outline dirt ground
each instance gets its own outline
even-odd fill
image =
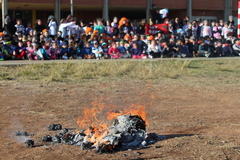
[[[96,80],[87,80],[77,84],[28,82],[22,83],[14,81],[4,81],[0,82],[0,114],[0,134],[0,159],[6,160],[11,159],[33,159],[50,160],[54,159],[59,160],[74,159],[120,159],[162,159],[166,160],[173,159],[181,159],[214,160],[231,159],[235,160],[240,159],[240,112],[239,108],[240,104],[240,85],[209,85],[193,84],[197,79],[191,80],[191,84],[188,84],[188,79],[182,80],[164,80],[156,82],[151,82],[131,80],[119,81],[107,80],[103,82]],[[46,127],[53,123],[59,123],[73,132],[80,130],[76,123],[77,119],[82,113],[83,107],[90,107],[91,102],[95,101],[100,99],[108,106],[114,106],[118,109],[128,108],[132,104],[141,105],[145,105],[149,125],[147,129],[149,133],[156,133],[167,138],[145,148],[140,148],[108,154],[96,154],[93,150],[89,151],[81,150],[80,147],[61,144],[52,145],[41,141],[41,137],[47,135],[54,135],[58,132],[47,131]],[[24,148],[24,140],[14,135],[16,131],[24,131],[34,136],[30,137],[35,141],[36,146],[32,148]]]

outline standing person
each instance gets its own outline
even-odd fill
[[[38,36],[41,34],[42,30],[46,29],[46,28],[43,24],[42,26],[42,21],[39,19],[37,19],[35,24],[34,27],[34,28],[37,32]]]
[[[32,26],[30,22],[27,23],[27,28],[26,26],[25,31],[26,35],[30,35],[30,32],[33,31]]]
[[[188,26],[184,31],[186,36],[189,38],[193,36],[193,28],[191,23],[189,22],[188,21]]]
[[[235,21],[233,20],[233,16],[231,15],[230,14],[228,22],[228,26],[231,26],[234,30],[235,26]]]
[[[16,46],[14,51],[13,54],[16,58],[21,60],[22,58],[23,60],[26,55],[26,47],[24,46],[22,41],[19,41],[18,44],[18,46]]]
[[[25,33],[25,29],[23,25],[22,26],[22,21],[19,19],[18,18],[16,22],[17,24],[15,26],[16,30],[15,34],[18,35],[23,35]]]
[[[97,19],[97,24],[98,25],[94,26],[94,31],[98,31],[98,35],[101,35],[102,33],[106,33],[105,26],[103,24],[103,20],[101,19]]]
[[[107,19],[105,28],[107,36],[112,36],[113,31],[113,27],[111,25],[109,19],[108,21]]]
[[[145,28],[147,23],[146,19],[142,19],[140,25],[138,27],[137,34],[141,34],[139,35],[144,34],[145,34]]]
[[[144,41],[140,40],[140,35],[136,35],[134,36],[135,40],[129,45],[128,50],[130,54],[130,51],[133,46],[132,44],[135,43],[137,43],[138,48],[140,51],[142,56],[143,53],[143,57],[145,57],[147,53],[148,46]]]
[[[67,39],[67,27],[69,27],[75,25],[75,22],[67,22],[66,19],[62,19],[61,18],[59,27],[58,31],[60,31],[61,35],[58,35],[62,37],[60,38]]]
[[[54,36],[56,36],[57,34],[57,25],[58,27],[56,20],[54,16],[50,15],[48,18],[48,22],[47,23],[49,35],[50,35],[53,40]]]
[[[113,42],[111,47],[109,49],[108,53],[111,57],[113,59],[117,59],[121,57],[121,55],[117,47],[115,42]]]
[[[14,25],[15,25],[14,21],[12,20],[11,19],[9,15],[6,15],[4,21],[4,33],[5,35],[9,35],[11,38],[13,34],[14,35],[16,31],[16,29]]]
[[[119,25],[119,32],[121,36],[122,39],[126,34],[128,34],[130,35],[130,33],[132,30],[132,29],[128,22],[128,19],[123,17],[120,22],[121,22]]]
[[[217,22],[213,28],[213,37],[216,39],[220,39],[221,37],[222,27],[218,25],[220,24],[218,23]]]
[[[119,34],[118,23],[118,19],[119,18],[115,17],[114,16],[113,21],[111,24],[112,29],[113,29],[112,33],[115,37],[116,36]]]
[[[175,37],[179,31],[178,30],[182,28],[182,25],[178,17],[176,17],[173,24],[173,30]]]
[[[206,20],[203,21],[203,26],[201,28],[201,37],[206,37],[207,36],[212,37],[212,32],[211,28],[208,24],[208,21]]]

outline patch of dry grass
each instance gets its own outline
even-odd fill
[[[8,67],[0,67],[0,80],[16,80],[18,81],[35,80],[47,82],[77,82],[82,80],[95,79],[105,80],[108,79],[127,79],[150,80],[173,79],[180,79],[184,77],[201,77],[216,78],[239,77],[240,67],[239,60],[197,60],[181,61],[177,60],[155,61],[129,61],[124,61],[95,62],[90,63],[86,62],[72,63],[58,63],[36,64],[20,66]]]

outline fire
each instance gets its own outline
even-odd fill
[[[83,111],[83,116],[79,117],[77,121],[77,124],[82,128],[89,128],[83,132],[86,134],[86,139],[95,145],[104,144],[108,145],[107,142],[104,142],[104,137],[109,133],[108,124],[102,117],[105,116],[104,118],[108,120],[109,121],[117,118],[117,116],[130,114],[131,115],[137,115],[141,117],[146,123],[147,126],[149,124],[148,123],[146,119],[146,115],[145,108],[143,105],[137,105],[133,104],[128,108],[121,111],[112,109],[118,107],[111,106],[107,106],[103,103],[101,101],[95,101],[91,103],[92,108],[85,108]],[[105,110],[109,111],[104,115],[102,113],[107,111]],[[111,148],[115,146],[107,146]],[[100,116],[101,120],[99,118]]]
[[[130,108],[126,109],[123,111],[116,111],[110,110],[112,111],[107,112],[106,116],[107,118],[107,120],[112,120],[117,118],[118,116],[123,115],[131,114],[132,115],[137,115],[141,117],[146,123],[147,126],[148,124],[146,117],[145,107],[142,105],[138,105],[140,106],[133,104],[132,104]]]

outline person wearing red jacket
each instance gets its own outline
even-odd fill
[[[121,56],[121,55],[117,47],[115,42],[113,42],[111,47],[109,48],[108,53],[111,57],[111,58],[116,59],[120,58]]]

